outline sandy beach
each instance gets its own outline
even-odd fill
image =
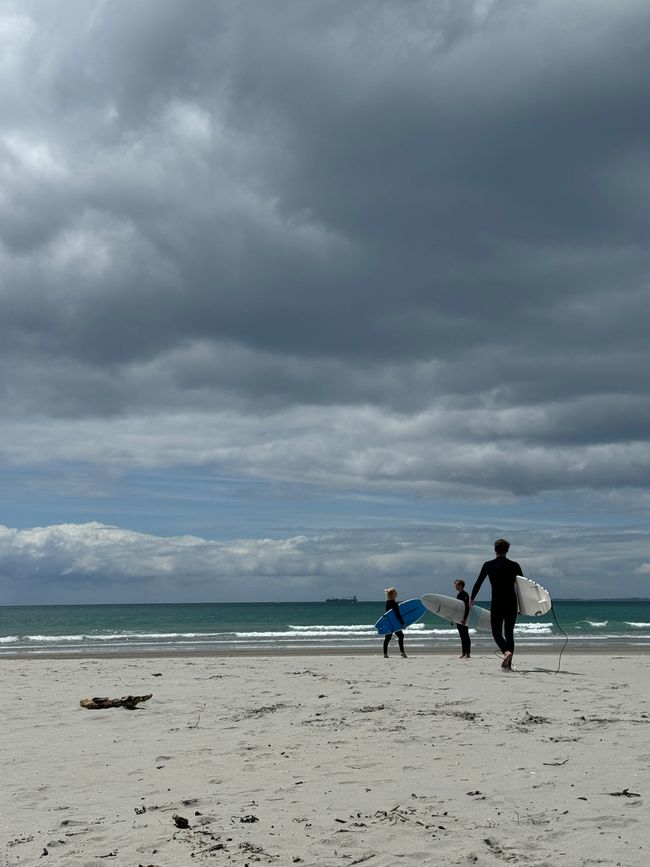
[[[28,659],[0,659],[3,705],[0,865],[174,865],[207,864],[396,865],[647,865],[650,857],[650,824],[647,811],[650,757],[650,655],[625,652],[565,654],[557,675],[557,655],[523,653],[517,655],[517,673],[502,673],[497,657],[484,651],[467,663],[439,653],[384,660],[378,655]],[[151,693],[154,697],[138,709],[86,710],[78,705],[83,697]]]

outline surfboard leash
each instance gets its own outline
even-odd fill
[[[564,636],[565,640],[562,648],[559,655],[558,661],[558,665],[556,670],[556,674],[560,672],[561,662],[562,656],[568,644],[569,639],[568,636],[559,624],[553,604],[551,604],[551,612],[553,615],[556,625],[559,630]]]

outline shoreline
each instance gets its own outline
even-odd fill
[[[90,650],[86,651],[49,651],[39,650],[19,652],[0,652],[0,660],[80,660],[145,659],[225,658],[308,657],[325,657],[332,656],[367,657],[376,656],[382,659],[381,648],[332,648],[304,647],[300,648],[216,650],[199,649],[142,650],[135,648],[131,651]],[[575,656],[595,655],[600,656],[628,654],[633,655],[650,655],[650,644],[607,644],[571,646],[571,641],[563,652],[561,645],[553,647],[519,645],[514,653],[518,658],[526,654],[557,656]],[[413,659],[424,656],[435,656],[454,658],[458,656],[457,647],[416,648],[410,652],[407,645],[408,656]],[[473,659],[488,658],[498,655],[496,650],[474,648]],[[399,659],[399,653],[395,649],[390,655]]]

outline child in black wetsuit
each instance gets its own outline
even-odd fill
[[[459,659],[471,659],[471,640],[469,634],[469,630],[466,623],[470,608],[469,604],[470,600],[469,594],[465,590],[465,581],[461,579],[455,579],[454,584],[457,594],[457,598],[464,603],[465,607],[464,613],[462,621],[456,624],[460,636],[462,653]]]
[[[386,611],[393,610],[399,622],[404,625],[404,621],[401,615],[397,601],[397,589],[392,587],[385,590],[386,596]],[[402,629],[396,631],[401,657],[406,658],[407,656],[404,649],[404,635]],[[388,658],[388,646],[393,637],[393,633],[389,633],[384,637],[383,648],[384,658]]]

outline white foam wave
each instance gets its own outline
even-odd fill
[[[521,634],[529,634],[533,635],[538,634],[548,634],[552,632],[552,623],[522,623],[515,626],[515,632]]]
[[[82,635],[45,635],[37,634],[35,635],[27,635],[18,637],[18,640],[42,643],[52,643],[78,641],[83,641],[86,636]]]
[[[335,630],[339,632],[368,630],[374,630],[374,626],[370,624],[363,624],[341,625],[332,624],[328,625],[293,625],[289,624],[289,629],[298,632],[303,632],[307,631],[311,632]]]
[[[268,631],[234,632],[235,638],[276,639],[299,640],[311,638],[342,637],[351,638],[379,638],[374,628],[359,627],[354,631],[349,629],[343,630],[338,627],[321,628],[316,629],[303,628],[300,632],[277,631],[277,632]],[[429,635],[448,634],[453,630],[447,629],[427,629],[423,627],[414,637],[420,638]],[[408,627],[407,634],[411,634],[412,627]]]
[[[368,630],[374,630],[374,625],[365,623],[364,624],[340,625],[331,624],[323,625],[319,624],[313,625],[289,625],[289,629],[299,632],[309,631],[311,632],[336,630],[340,632]],[[425,629],[426,624],[422,623],[415,623],[408,627],[408,631],[420,631]]]
[[[215,632],[211,633],[203,633],[193,632],[183,633],[177,632],[161,633],[151,632],[153,633],[123,632],[121,633],[91,634],[54,635],[37,634],[33,635],[0,637],[0,643],[9,643],[19,641],[41,643],[61,643],[89,641],[126,641],[133,640],[142,641],[181,638],[218,638],[232,633]]]
[[[626,621],[626,625],[627,625],[633,628],[650,628],[650,623],[640,622],[630,622]]]

